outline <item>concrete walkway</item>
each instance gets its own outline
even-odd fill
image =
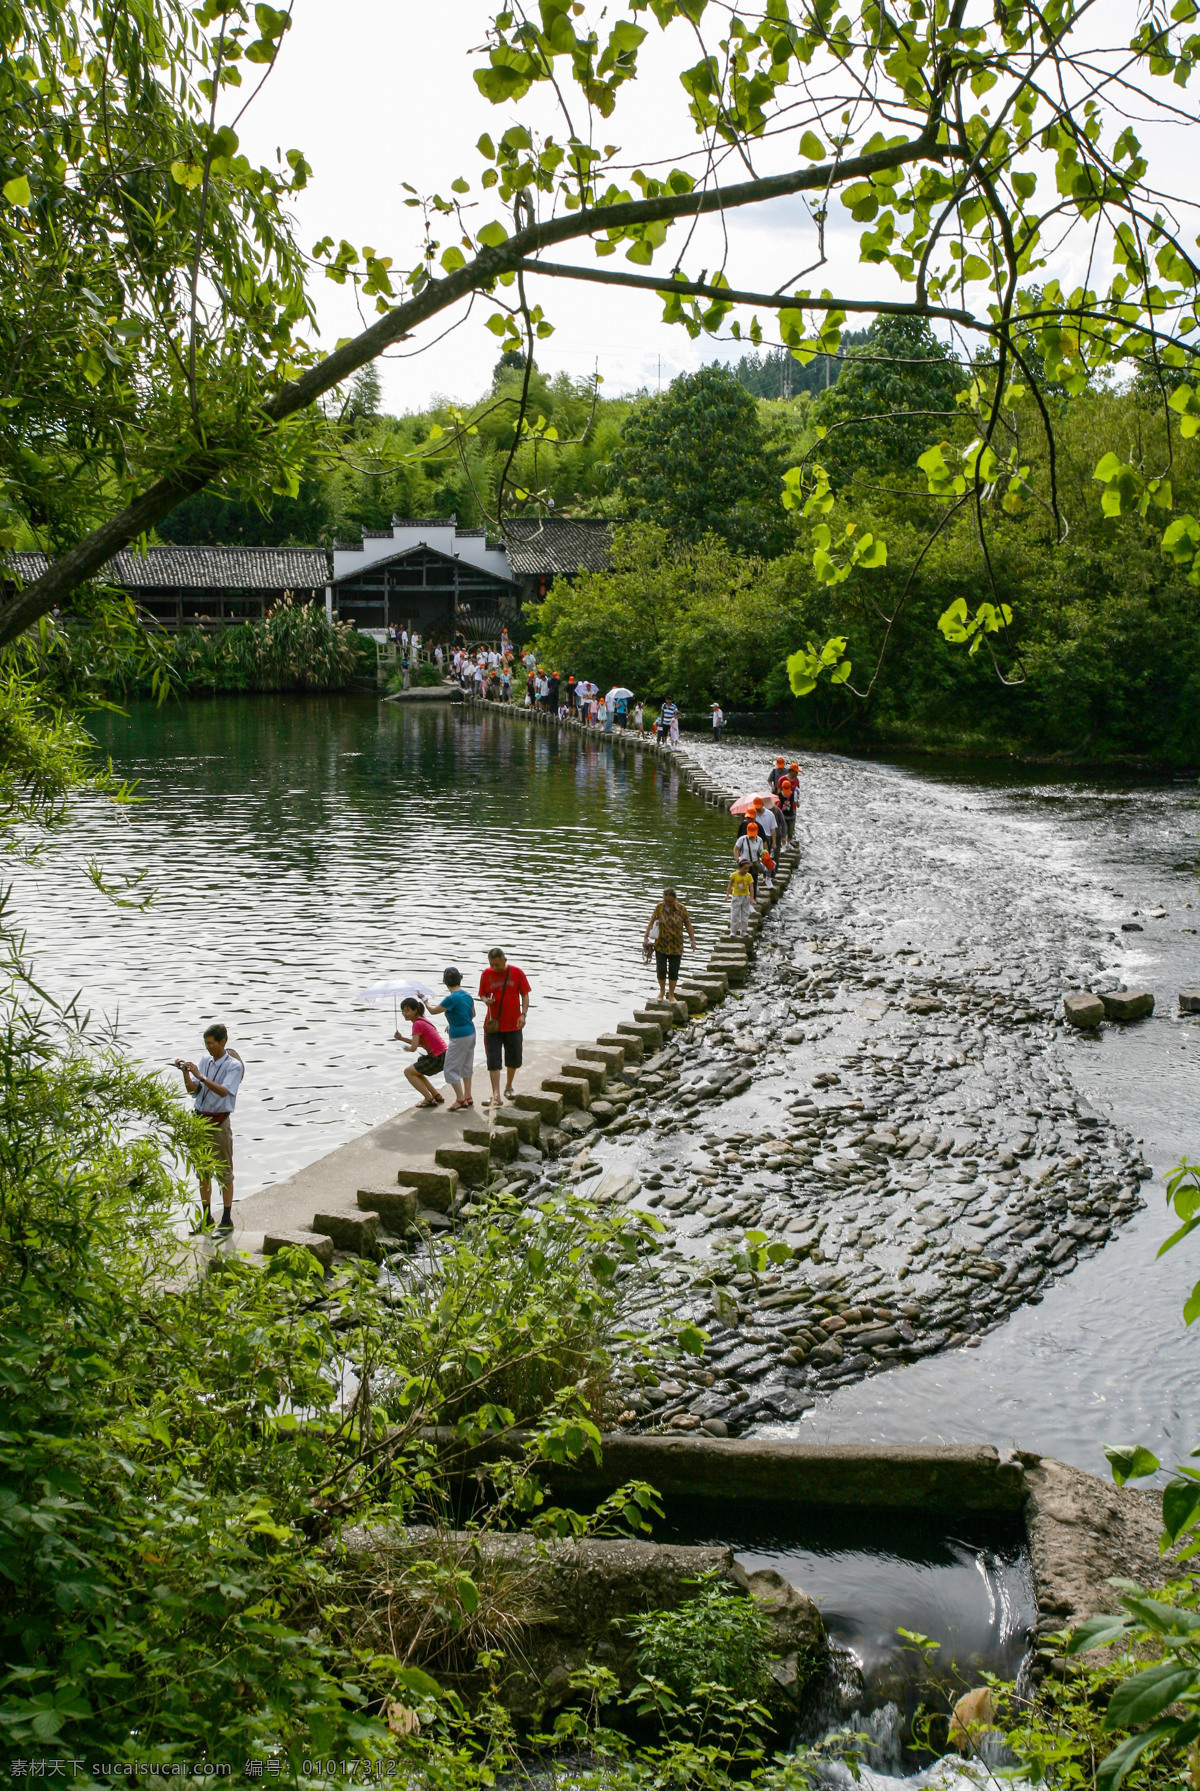
[[[437,1150],[463,1144],[465,1132],[488,1130],[490,1088],[480,1040],[473,1086],[475,1107],[451,1114],[445,1107],[431,1112],[414,1104],[286,1178],[233,1205],[234,1232],[211,1243],[214,1252],[261,1254],[266,1238],[287,1233],[312,1233],[314,1217],[322,1213],[352,1210],[359,1206],[359,1190],[395,1186],[401,1169],[435,1170]],[[576,1041],[530,1041],[525,1046],[524,1063],[515,1080],[516,1093],[539,1090],[544,1079],[556,1075],[575,1057]],[[503,1130],[514,1109],[505,1103],[497,1110],[496,1125]],[[443,1092],[443,1081],[437,1076],[435,1086]]]

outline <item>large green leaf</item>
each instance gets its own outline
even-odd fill
[[[1195,1691],[1200,1682],[1200,1668],[1172,1658],[1146,1669],[1120,1684],[1109,1702],[1104,1721],[1105,1728],[1110,1730],[1131,1727],[1153,1721],[1172,1703],[1187,1693]]]

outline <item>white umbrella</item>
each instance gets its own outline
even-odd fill
[[[608,693],[606,700],[611,701],[615,699],[620,699],[629,700],[633,698],[634,693],[629,689],[625,687],[613,687]]]
[[[382,1002],[393,999],[394,1017],[396,1021],[396,1006],[398,1002],[407,999],[415,999],[425,1002],[438,1002],[443,992],[434,989],[428,981],[414,976],[398,976],[382,979],[370,985],[354,998],[359,1002]]]

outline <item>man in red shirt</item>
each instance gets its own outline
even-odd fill
[[[485,1054],[491,1082],[493,1108],[501,1103],[500,1072],[502,1065],[507,1071],[504,1098],[511,1099],[515,1072],[522,1064],[523,1031],[528,1011],[531,990],[528,979],[520,968],[507,962],[504,952],[495,947],[488,955],[488,967],[480,976],[479,995],[487,1004],[484,1026]]]

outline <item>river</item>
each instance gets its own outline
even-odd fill
[[[229,699],[99,718],[93,730],[120,775],[139,780],[139,802],[122,814],[95,800],[35,866],[15,872],[13,908],[43,986],[116,1021],[129,1053],[152,1066],[199,1050],[202,1022],[223,1017],[250,1067],[239,1109],[239,1195],[280,1179],[401,1105],[391,1011],[354,1005],[356,990],[391,970],[437,973],[449,961],[475,976],[491,943],[502,943],[534,979],[533,1037],[594,1037],[647,991],[638,945],[653,898],[668,880],[702,908],[723,876],[731,829],[659,763],[453,708],[407,709],[366,697]],[[1153,988],[1159,1005],[1152,1020],[1054,1044],[1063,1075],[1105,1116],[1134,1135],[1157,1176],[1200,1142],[1195,1025],[1175,1012],[1177,991],[1199,984],[1195,787],[1189,782],[1139,783],[805,755],[802,874],[772,921],[813,939],[852,935],[887,953],[961,962],[1001,985],[1034,973],[1059,984],[1123,980]],[[1196,1346],[1178,1315],[1197,1270],[1185,1249],[1155,1262],[1166,1227],[1159,1182],[1143,1185],[1149,1204],[1113,1240],[979,1341],[823,1395],[798,1428],[809,1439],[1014,1440],[1104,1473],[1103,1444],[1141,1439],[1172,1461],[1197,1441]],[[83,866],[95,857],[111,879],[145,872],[151,907],[115,907],[91,886]],[[760,783],[770,754],[747,742],[700,745],[737,777]],[[1016,1091],[1021,1069],[998,1038],[987,1073]],[[795,1073],[810,1077],[821,1055],[799,1053]]]

